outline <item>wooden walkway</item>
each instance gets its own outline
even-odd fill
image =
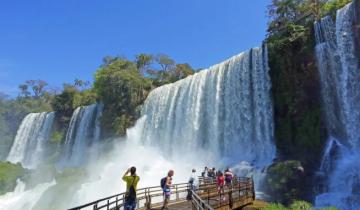
[[[253,203],[255,199],[254,183],[252,178],[243,178],[235,178],[230,186],[224,186],[224,193],[219,193],[216,184],[214,184],[214,180],[199,178],[200,186],[195,190],[190,190],[188,183],[175,184],[171,188],[171,194],[169,206],[169,210],[227,210],[240,209]],[[162,208],[163,194],[162,190],[160,186],[153,187],[143,188],[137,190],[137,209],[142,210],[159,210]],[[125,193],[121,193],[92,202],[84,205],[69,209],[70,210],[124,210],[124,205]],[[192,193],[191,200],[186,200],[188,193]]]

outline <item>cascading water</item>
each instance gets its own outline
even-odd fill
[[[317,206],[324,206],[333,205],[342,209],[357,209],[360,205],[360,164],[358,164],[360,144],[360,82],[359,60],[356,56],[355,49],[354,34],[352,29],[355,19],[353,4],[351,3],[337,11],[336,25],[330,17],[326,17],[315,24],[316,37],[317,43],[316,50],[322,86],[322,92],[326,114],[327,126],[330,136],[328,145],[324,155],[320,171],[327,175],[327,187],[325,192],[317,196],[316,201]]]
[[[84,184],[73,197],[73,202],[68,207],[74,206],[122,191],[125,187],[122,182],[117,182],[126,169],[132,165],[136,166],[141,179],[138,187],[156,186],[169,169],[175,169],[174,183],[187,182],[192,168],[202,169],[205,165],[221,167],[232,166],[237,173],[241,172],[245,175],[253,174],[257,180],[262,168],[271,163],[275,153],[275,147],[273,143],[273,122],[272,103],[270,97],[270,79],[268,75],[267,56],[266,47],[256,48],[236,56],[224,62],[197,73],[173,84],[166,85],[153,90],[148,97],[142,109],[142,116],[137,122],[135,126],[127,131],[126,141],[117,141],[112,152],[108,152],[96,165],[91,165],[88,169],[91,173],[91,180]],[[101,170],[100,174],[92,173]]]
[[[224,167],[228,165],[236,164],[240,161],[246,161],[257,167],[263,167],[270,164],[275,154],[275,148],[273,142],[273,113],[270,92],[271,85],[268,73],[267,50],[265,46],[262,48],[255,48],[235,56],[228,60],[174,83],[157,88],[150,93],[143,107],[142,114],[147,116],[142,137],[145,145],[157,145],[165,156],[179,158],[185,158],[183,154],[196,153],[198,158],[215,162]]]
[[[23,120],[18,130],[13,144],[9,154],[7,160],[14,163],[20,162],[25,167],[30,168],[34,168],[40,163],[44,153],[44,146],[45,142],[49,139],[54,118],[54,112],[48,113],[44,112],[42,113],[31,113],[26,116]]]
[[[44,192],[50,187],[56,184],[55,181],[49,182],[51,183],[46,183],[40,184],[29,190],[25,190],[25,184],[21,180],[17,180],[17,184],[15,190],[4,195],[0,195],[0,209],[5,210],[17,209],[20,210],[28,210],[33,209],[34,206]]]
[[[89,176],[81,178],[82,185],[74,191],[70,191],[71,195],[66,201],[54,203],[53,209],[64,209],[72,207],[123,191],[125,186],[121,179],[121,175],[131,166],[136,166],[141,179],[139,187],[157,186],[161,178],[165,176],[169,169],[175,169],[174,183],[186,182],[193,168],[202,169],[205,165],[220,167],[233,166],[237,173],[241,172],[245,175],[254,174],[256,180],[259,172],[267,165],[271,163],[275,153],[275,147],[273,143],[273,121],[272,102],[270,96],[270,79],[268,73],[267,52],[265,48],[256,48],[238,55],[222,63],[209,68],[178,82],[160,87],[151,92],[142,109],[142,117],[137,121],[135,126],[127,131],[126,141],[115,141],[109,144],[113,149],[100,156],[96,161],[90,161],[85,166]],[[85,107],[80,107],[74,111],[67,133],[63,156],[60,162],[63,167],[81,164],[89,153],[87,147],[96,141],[99,135],[98,118],[102,115],[98,104]],[[58,193],[55,188],[44,192],[47,197],[57,197]],[[58,183],[60,189],[72,189],[63,183]],[[36,206],[43,206],[41,198]]]
[[[86,160],[88,148],[92,145],[96,144],[100,138],[100,118],[102,114],[103,104],[94,104],[89,106],[79,107],[74,111],[71,119],[66,136],[63,155],[60,165],[63,166],[78,166],[83,164]]]

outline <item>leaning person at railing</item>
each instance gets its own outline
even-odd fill
[[[162,209],[165,210],[169,209],[168,208],[168,204],[170,199],[171,194],[172,178],[174,174],[174,171],[172,170],[170,170],[167,175],[167,176],[161,179],[161,188],[163,189],[163,193],[164,197],[163,205]]]
[[[218,192],[220,196],[220,200],[222,195],[223,197],[224,195],[223,200],[225,200],[224,190],[225,178],[222,172],[220,171],[219,170],[217,178],[217,182]]]
[[[197,188],[199,183],[196,175],[196,169],[192,169],[192,172],[188,182],[189,186],[187,198],[187,200],[191,200],[192,198],[192,191],[195,191]]]
[[[137,185],[140,179],[140,177],[136,175],[136,168],[134,167],[130,167],[125,173],[122,178],[126,183],[126,189],[125,200],[124,209],[127,210],[135,210],[136,206],[136,193]],[[130,173],[130,176],[127,175]]]

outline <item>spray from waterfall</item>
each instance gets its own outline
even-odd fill
[[[267,53],[266,47],[252,49],[177,82],[157,88],[150,93],[142,109],[142,115],[133,128],[128,129],[126,138],[120,138],[106,144],[108,150],[93,161],[87,161],[88,157],[101,148],[95,146],[99,140],[100,132],[99,118],[101,117],[102,105],[98,104],[77,108],[74,112],[69,124],[63,151],[59,164],[60,168],[82,165],[87,172],[87,176],[81,178],[81,184],[77,183],[75,189],[70,187],[73,183],[67,183],[68,177],[42,193],[48,199],[56,201],[52,209],[66,209],[104,197],[124,191],[125,186],[121,179],[122,174],[131,166],[136,166],[141,179],[138,187],[158,186],[161,178],[165,176],[169,169],[175,169],[174,183],[180,183],[187,182],[193,168],[200,172],[205,166],[221,168],[232,167],[236,173],[245,176],[254,175],[255,180],[261,179],[261,171],[271,162],[275,155],[275,147],[273,141],[273,116],[272,103],[270,95],[270,79],[268,74]],[[65,200],[59,202],[58,195],[65,192],[72,194]],[[34,206],[47,206],[41,198]],[[19,194],[16,198],[21,199],[24,194]],[[260,186],[258,181],[255,186]]]
[[[275,148],[273,141],[272,105],[270,97],[270,80],[268,74],[267,58],[266,47],[256,48],[238,55],[224,62],[197,73],[175,83],[160,87],[152,91],[148,97],[142,109],[142,116],[133,128],[128,129],[126,139],[119,139],[114,141],[113,150],[104,155],[96,162],[90,163],[87,168],[90,174],[89,178],[74,195],[68,207],[79,205],[103,197],[123,191],[126,187],[120,180],[123,173],[131,166],[136,166],[140,179],[139,187],[158,186],[161,178],[165,176],[169,169],[175,169],[174,182],[178,183],[187,182],[193,168],[200,172],[204,166],[216,166],[219,170],[229,166],[238,174],[245,176],[254,175],[254,179],[261,179],[261,172],[264,166],[270,164],[275,154]],[[259,187],[259,182],[255,185]]]
[[[356,209],[360,204],[360,166],[358,163],[360,144],[360,73],[358,68],[359,62],[355,52],[355,42],[352,27],[355,21],[354,8],[352,2],[338,11],[335,24],[330,17],[326,17],[315,24],[316,38],[317,42],[316,51],[321,81],[322,89],[327,125],[330,136],[320,169],[320,170],[327,178],[326,188],[325,192],[317,196],[316,203],[319,206],[327,206],[332,205],[342,209]]]

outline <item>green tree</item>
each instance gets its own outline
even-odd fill
[[[66,84],[63,84],[63,90],[61,94],[56,95],[51,103],[53,110],[57,112],[57,115],[61,116],[61,121],[65,123],[69,121],[74,110],[73,104],[74,102],[74,98],[76,94],[79,91],[72,85],[68,84],[64,83]]]
[[[104,103],[105,109],[103,116],[103,124],[106,130],[107,129],[109,134],[114,133],[124,135],[125,128],[133,124],[136,118],[136,107],[143,103],[146,97],[147,93],[151,88],[151,80],[143,77],[137,69],[136,63],[130,61],[125,59],[118,59],[113,62],[105,66],[104,65],[96,71],[95,77],[94,88],[100,100]],[[125,115],[127,119],[123,119]]]
[[[185,64],[177,64],[175,68],[175,76],[177,80],[185,78],[190,75],[194,74],[194,70],[193,69],[188,63],[183,63]]]
[[[165,72],[171,69],[175,66],[175,61],[167,55],[163,54],[158,54],[156,57],[156,61],[160,66],[161,68],[162,69],[160,70]]]
[[[25,97],[29,97],[30,93],[28,90],[28,85],[26,84],[21,84],[20,86],[19,84],[20,96]]]
[[[153,55],[149,54],[145,54],[143,53],[135,56],[136,58],[136,65],[138,70],[143,74],[149,69],[149,67],[152,63],[154,59]]]
[[[32,88],[32,89],[34,96],[34,97],[38,98],[39,97],[43,94],[44,94],[44,88],[49,84],[46,81],[42,80],[27,80],[26,83],[27,86]]]

